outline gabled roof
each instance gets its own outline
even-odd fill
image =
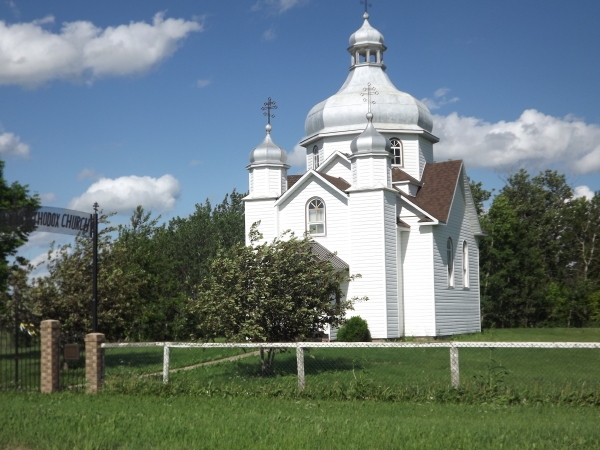
[[[403,198],[425,211],[433,217],[441,222],[447,223],[449,214],[463,163],[462,160],[450,161],[426,164],[421,180],[422,186],[415,197],[411,197],[403,192],[399,192]]]
[[[312,253],[320,259],[328,261],[332,264],[335,269],[340,270],[349,270],[349,265],[335,254],[331,252],[326,248],[322,245],[314,241],[309,244],[311,249]]]
[[[349,163],[349,155],[347,155],[343,153],[338,150],[328,157],[317,169],[318,172],[320,172],[332,164],[336,159],[340,159],[345,161]]]
[[[342,178],[338,177],[335,177],[320,173],[314,170],[310,170],[302,175],[296,175],[288,176],[287,183],[288,181],[288,190],[279,197],[275,203],[275,206],[279,205],[295,191],[299,189],[302,184],[310,177],[316,177],[326,184],[339,191],[346,196],[349,195],[345,192],[351,185]]]
[[[334,177],[323,173],[317,172],[319,175],[341,191],[346,191],[351,185],[347,181],[340,177]],[[287,177],[288,190],[304,175],[291,175]]]
[[[422,182],[419,181],[408,174],[401,169],[393,166],[392,171],[392,183],[395,183],[407,181],[419,186],[423,186]]]

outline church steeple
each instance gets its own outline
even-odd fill
[[[383,52],[387,49],[384,44],[384,37],[380,32],[371,26],[368,20],[370,15],[366,11],[363,15],[364,21],[360,29],[351,35],[349,40],[350,46],[348,49],[351,55],[351,65],[350,70],[353,70],[355,67],[367,65],[380,67],[385,71],[385,66],[383,60]]]

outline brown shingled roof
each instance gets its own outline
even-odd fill
[[[326,174],[320,173],[318,174],[321,176],[332,184],[336,187],[342,191],[346,191],[347,189],[351,187],[351,186],[347,181],[340,177],[334,177]]]
[[[401,169],[393,166],[392,171],[392,181],[393,183],[405,181],[410,181],[410,182],[419,186],[422,186],[422,182],[420,182]]]
[[[289,189],[303,176],[301,175],[291,175],[287,176],[287,189]]]
[[[462,160],[450,161],[426,164],[421,181],[423,186],[419,191],[416,197],[411,197],[401,192],[402,196],[422,209],[440,221],[446,223],[447,221],[455,190],[462,165]]]
[[[334,177],[323,173],[319,173],[320,176],[329,182],[337,188],[342,191],[346,191],[351,185],[347,181],[340,177]],[[287,178],[287,186],[288,190],[304,175],[289,175]]]

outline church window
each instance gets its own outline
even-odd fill
[[[469,288],[469,261],[468,246],[467,241],[463,241],[463,250],[462,248],[463,256],[463,287],[465,288]]]
[[[313,149],[313,169],[316,170],[319,166],[320,165],[319,158],[319,150],[317,146],[314,146]]]
[[[454,287],[454,252],[452,239],[448,237],[447,246],[447,260],[448,282],[448,287]]]
[[[396,138],[391,138],[390,140],[391,148],[393,155],[393,157],[392,164],[398,166],[403,166],[403,149],[402,144],[400,140]]]
[[[307,228],[309,233],[314,236],[325,236],[325,205],[323,201],[319,198],[313,198],[308,202],[307,207]]]

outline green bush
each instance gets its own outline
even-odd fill
[[[371,341],[371,335],[366,321],[359,316],[355,316],[346,321],[346,322],[338,331],[337,340],[341,342],[367,342]]]

